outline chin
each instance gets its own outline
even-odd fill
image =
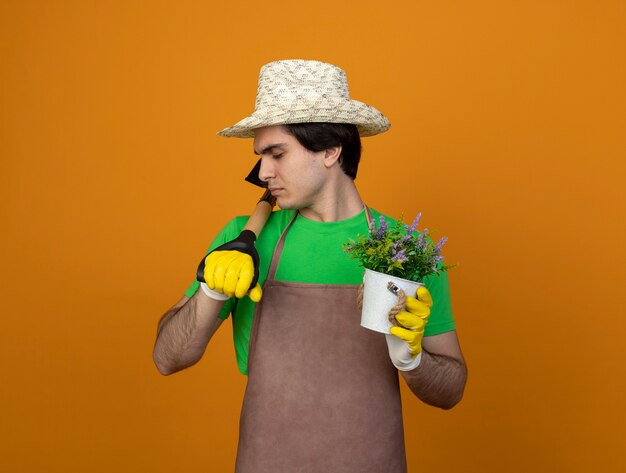
[[[294,199],[289,199],[284,196],[277,196],[277,205],[283,210],[301,210],[310,206],[309,201],[298,201]]]
[[[280,209],[285,210],[296,210],[300,208],[296,203],[283,199],[279,196],[276,202]]]

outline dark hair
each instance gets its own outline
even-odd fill
[[[351,124],[333,123],[299,123],[284,125],[288,133],[294,136],[303,147],[312,152],[318,152],[341,145],[342,149],[339,160],[340,166],[344,173],[353,179],[356,178],[361,152],[361,143],[359,134],[356,125]]]

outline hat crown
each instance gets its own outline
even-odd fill
[[[346,75],[341,68],[324,62],[309,60],[279,60],[267,64],[262,67],[260,72],[255,106],[255,110],[262,109],[278,102],[289,103],[300,101],[323,101],[329,99],[351,100]]]
[[[220,136],[246,138],[254,137],[254,130],[262,127],[302,123],[320,123],[351,124],[356,126],[360,136],[372,136],[387,131],[390,127],[389,121],[380,111],[365,103],[351,99],[345,72],[337,66],[319,61],[295,59],[274,61],[261,67],[254,112],[234,125],[218,132]]]

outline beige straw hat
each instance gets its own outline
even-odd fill
[[[263,65],[260,72],[254,113],[233,125],[217,133],[222,136],[245,138],[254,137],[254,129],[266,126],[287,124],[320,122],[327,123],[344,123],[356,125],[361,136],[371,136],[387,131],[391,126],[386,117],[375,108],[350,98],[346,75],[344,71],[338,67],[324,62],[305,60],[280,60]]]

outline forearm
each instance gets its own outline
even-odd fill
[[[223,305],[223,301],[216,301],[207,296],[200,290],[182,306],[171,310],[160,319],[157,331],[157,339],[154,347],[153,358],[159,372],[163,374],[168,375],[186,368],[196,363],[202,356],[211,337],[222,322],[218,315]]]
[[[455,406],[462,398],[467,376],[467,369],[464,362],[452,357],[430,353],[424,349],[422,353],[422,359],[419,366],[411,371],[401,371],[402,375],[413,393],[424,402],[430,405],[444,409],[449,409]]]

